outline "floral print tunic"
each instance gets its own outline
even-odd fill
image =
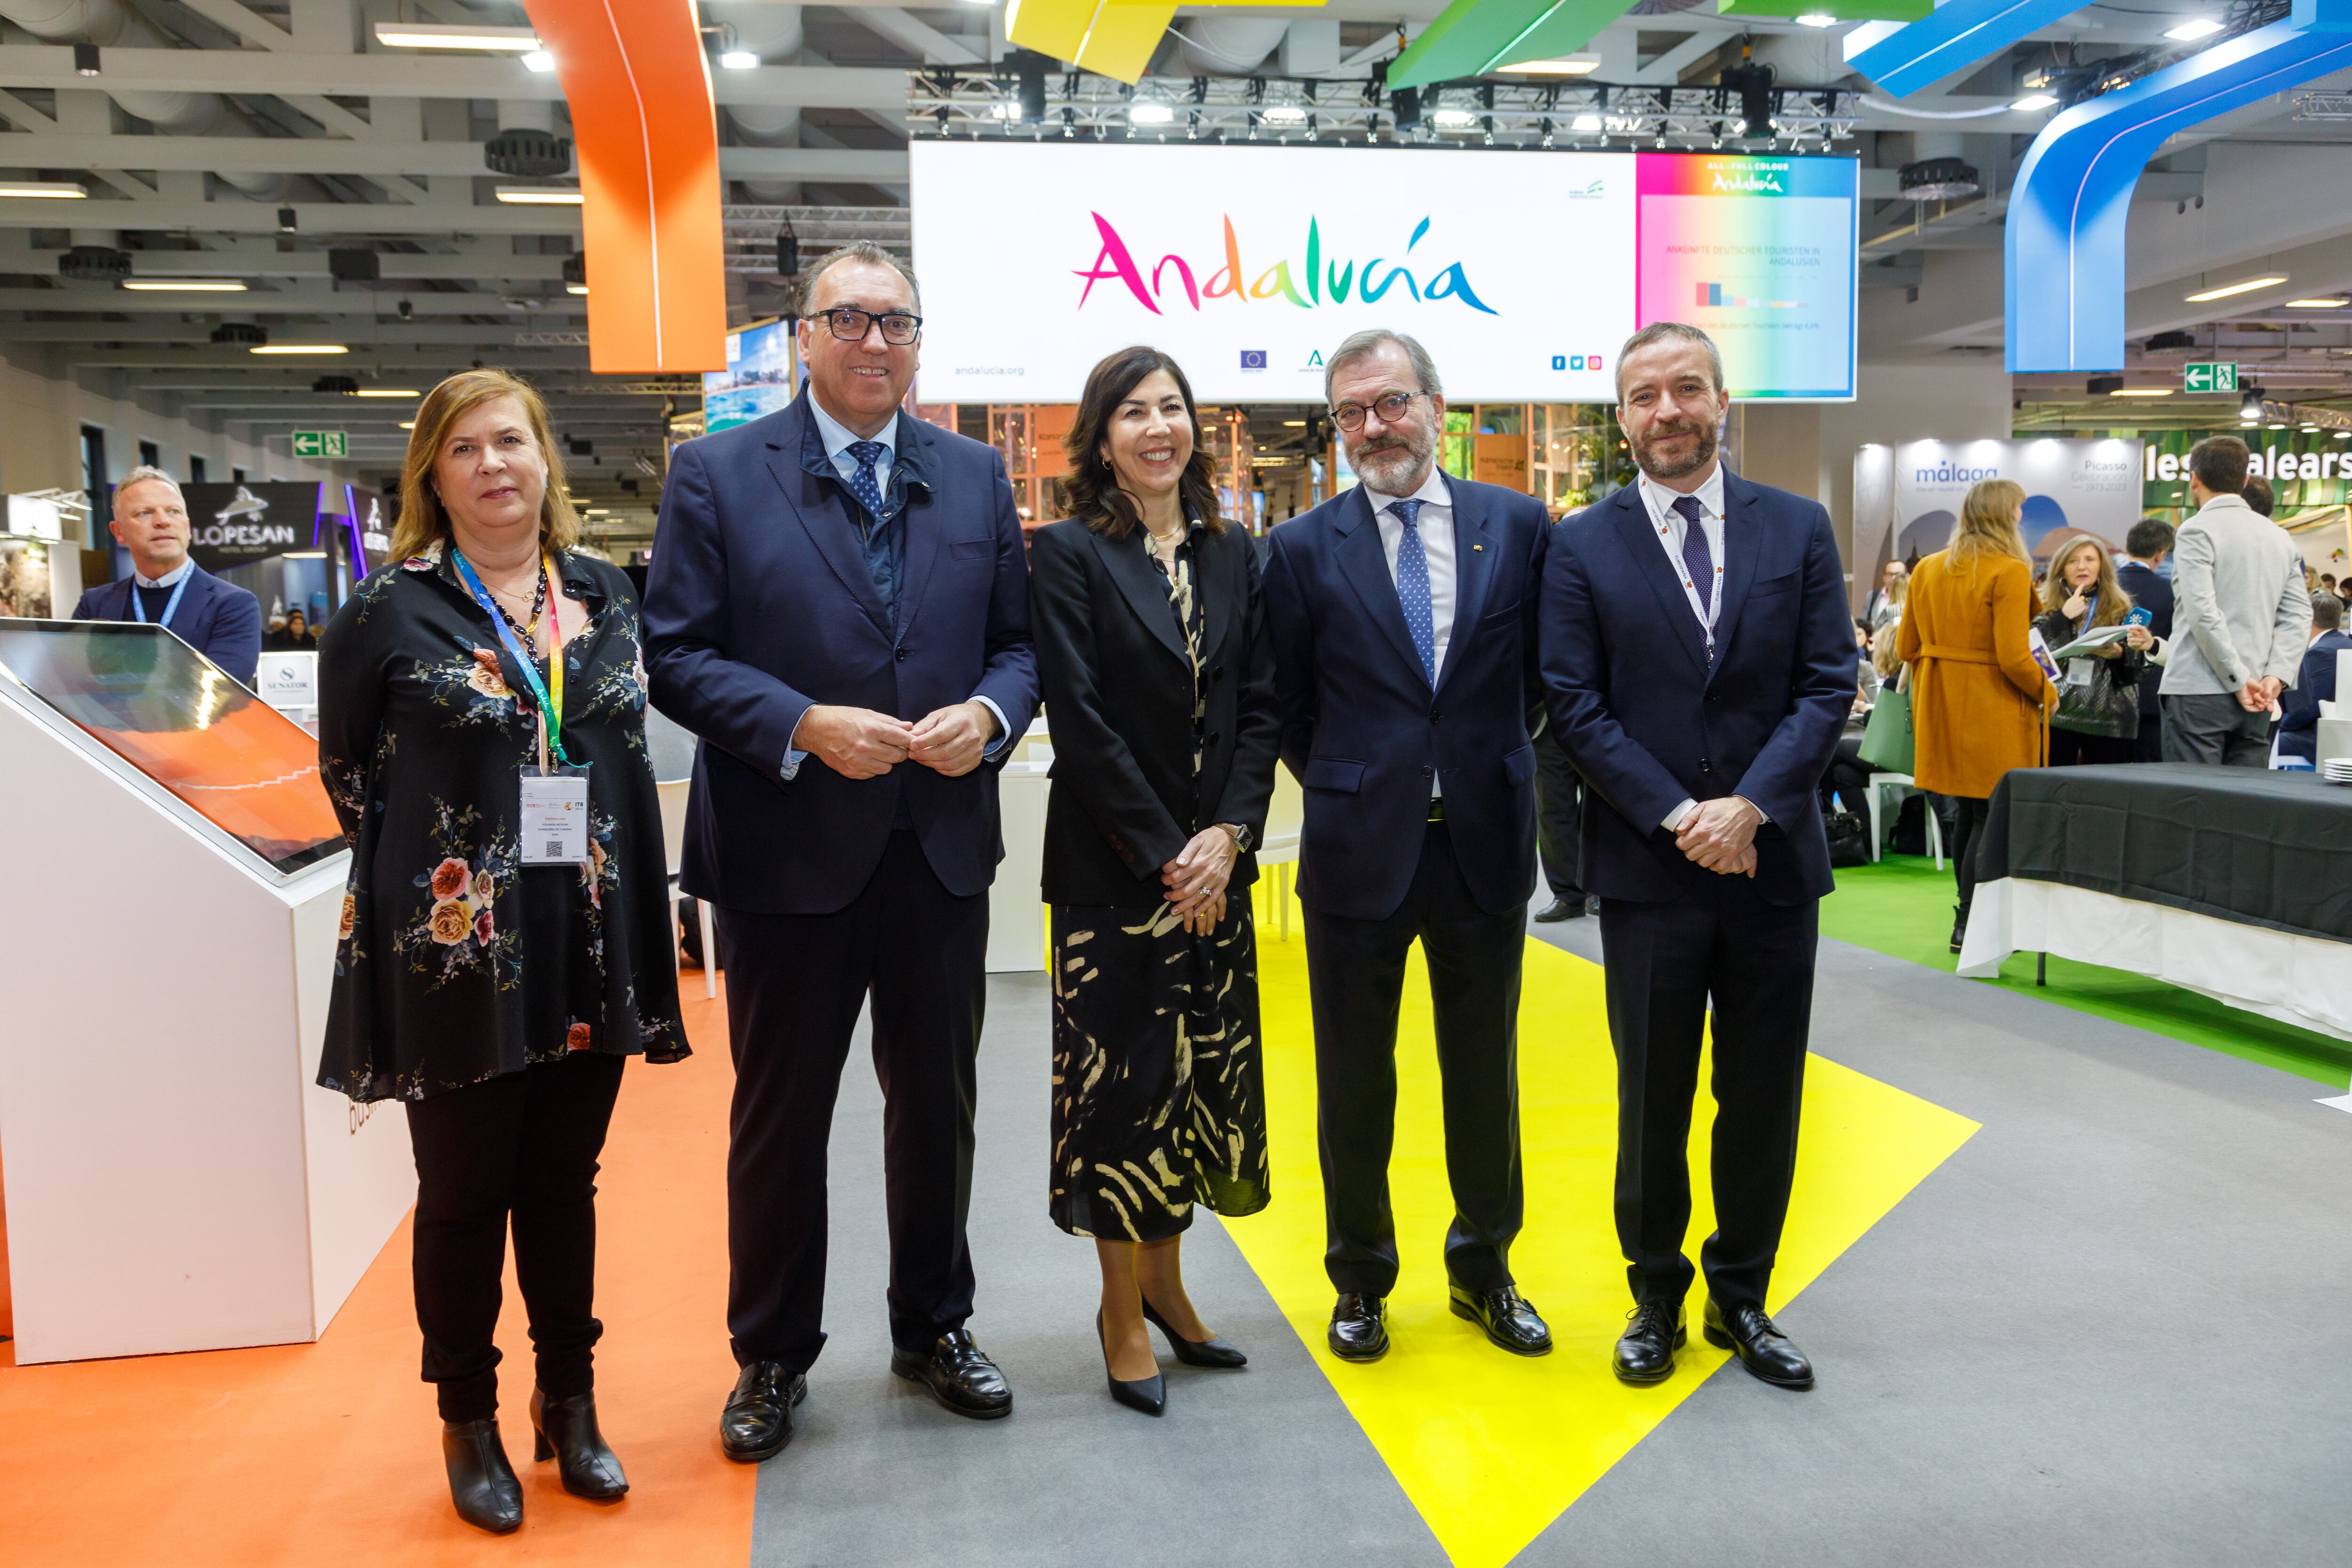
[[[360,1100],[417,1100],[583,1050],[672,1062],[689,1054],[679,1013],[660,814],[643,731],[646,693],[637,609],[628,578],[614,565],[582,555],[559,556],[560,614],[567,628],[584,614],[589,628],[565,643],[564,747],[590,771],[590,859],[583,865],[523,867],[519,842],[520,775],[537,763],[539,727],[529,688],[488,613],[462,586],[438,542],[424,554],[369,575],[324,630],[320,647],[321,773],[355,855],[343,904],[320,1083]]]

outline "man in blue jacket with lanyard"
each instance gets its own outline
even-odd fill
[[[113,488],[111,531],[132,558],[133,576],[85,591],[71,616],[78,621],[132,621],[162,625],[248,689],[255,679],[262,636],[261,607],[253,593],[205,573],[190,556],[191,525],[178,483],[159,468],[142,464]]]
[[[996,767],[1037,707],[1024,537],[1003,461],[993,448],[909,417],[899,409],[916,372],[921,319],[915,280],[882,248],[861,243],[826,256],[808,272],[797,339],[808,385],[788,408],[679,447],[666,483],[644,614],[653,703],[699,737],[684,847],[682,888],[715,904],[736,1078],[729,1162],[730,1334],[740,1373],[720,1418],[728,1457],[755,1462],[783,1448],[824,1340],[827,1145],[839,1079],[870,993],[874,1061],[883,1089],[892,1367],[956,1414],[983,1419],[1009,1413],[1013,1394],[967,1329],[976,1285],[966,1236],[990,889],[1000,857]]]
[[[1264,582],[1282,716],[1281,755],[1304,787],[1299,894],[1305,911],[1327,1219],[1327,1271],[1338,1293],[1327,1341],[1339,1358],[1370,1362],[1389,1350],[1386,1305],[1401,1264],[1388,1183],[1396,1099],[1395,1043],[1408,952],[1417,940],[1427,956],[1454,1219],[1444,1242],[1451,1309],[1510,1353],[1540,1356],[1552,1348],[1548,1325],[1517,1289],[1507,1258],[1525,1209],[1517,1104],[1516,1021],[1536,852],[1535,760],[1528,721],[1541,712],[1534,617],[1550,519],[1532,495],[1446,476],[1434,463],[1445,409],[1435,365],[1415,339],[1375,329],[1348,337],[1327,361],[1327,399],[1360,484],[1274,531]]]
[[[1663,321],[1638,331],[1617,359],[1620,416],[1641,478],[1560,525],[1553,539],[1541,596],[1543,668],[1552,724],[1591,790],[1582,821],[1585,886],[1600,897],[1607,1005],[1620,1078],[1615,1216],[1636,1308],[1613,1357],[1621,1381],[1652,1385],[1671,1376],[1693,1269],[1682,1248],[1692,1209],[1686,1153],[1703,1033],[1712,1012],[1716,1231],[1701,1249],[1707,1292],[1706,1335],[1769,1384],[1810,1389],[1813,1370],[1766,1313],[1766,1296],[1791,1188],[1816,955],[1819,901],[1833,886],[1818,790],[1853,699],[1854,646],[1839,552],[1825,510],[1815,501],[1743,479],[1719,462],[1717,435],[1730,404],[1716,345],[1697,328]]]

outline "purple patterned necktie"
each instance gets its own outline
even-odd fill
[[[1707,535],[1702,522],[1702,505],[1695,496],[1677,496],[1671,506],[1685,521],[1683,558],[1691,588],[1696,594],[1710,663],[1715,656],[1711,616],[1716,581],[1716,569]]]

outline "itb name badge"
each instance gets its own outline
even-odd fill
[[[520,777],[520,840],[522,865],[576,865],[589,859],[589,786],[587,767],[559,766],[545,773],[526,771]]]

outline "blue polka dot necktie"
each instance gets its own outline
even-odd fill
[[[852,489],[873,519],[879,522],[883,518],[883,504],[876,473],[876,464],[887,448],[877,441],[863,440],[850,444],[846,450],[856,460],[857,468],[850,481]]]
[[[1706,531],[1702,523],[1702,505],[1695,496],[1678,496],[1672,503],[1673,509],[1685,520],[1683,556],[1689,585],[1696,595],[1710,663],[1715,656],[1711,613],[1716,584],[1716,569]]]
[[[1424,502],[1417,498],[1394,501],[1386,509],[1401,521],[1402,531],[1395,571],[1402,608],[1425,673],[1433,689],[1436,676],[1432,593],[1426,555],[1417,528],[1417,515]]]

